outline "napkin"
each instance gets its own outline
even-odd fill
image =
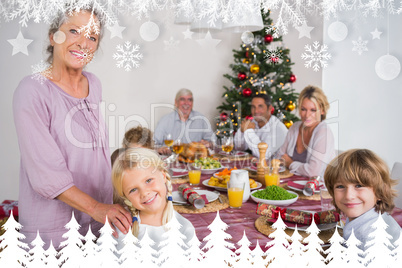
[[[294,187],[294,188],[302,190],[304,189],[304,185],[299,184],[292,181],[290,181],[286,184],[288,184],[288,186]]]
[[[179,193],[182,195],[184,199],[185,199],[197,209],[200,209],[204,207],[208,202],[208,201],[205,195],[202,196],[197,193],[197,192],[193,190],[189,184],[181,184],[178,188]]]

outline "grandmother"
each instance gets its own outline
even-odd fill
[[[25,243],[30,243],[36,236],[38,230],[47,247],[52,239],[54,247],[59,247],[63,234],[67,231],[64,226],[68,223],[73,215],[81,227],[78,231],[84,236],[90,226],[93,233],[97,236],[106,219],[124,233],[128,233],[131,223],[131,215],[122,206],[112,203],[111,167],[107,133],[104,120],[99,114],[102,90],[100,80],[93,74],[82,70],[91,60],[99,45],[103,26],[100,18],[96,11],[89,9],[76,12],[70,16],[60,13],[51,25],[48,33],[50,44],[47,50],[50,54],[48,61],[52,66],[44,72],[45,79],[32,79],[29,75],[21,81],[14,94],[13,105],[14,118],[21,155],[20,170],[19,205],[20,216],[19,220],[23,227],[21,231],[26,237]]]
[[[329,108],[329,104],[326,96],[320,88],[313,86],[308,86],[301,91],[298,101],[301,121],[297,122],[291,126],[283,144],[278,152],[278,158],[284,159],[285,165],[291,172],[298,175],[310,177],[320,175],[322,176],[328,163],[335,157],[334,142],[334,138],[332,133],[325,121],[327,112]]]

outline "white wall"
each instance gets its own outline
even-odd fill
[[[348,35],[346,39],[337,43],[330,39],[326,30],[334,20],[324,22],[324,41],[329,47],[332,57],[328,68],[323,71],[323,87],[329,99],[338,103],[338,115],[334,114],[331,120],[339,129],[337,134],[340,151],[352,148],[367,148],[372,150],[385,160],[391,169],[395,161],[402,162],[402,140],[402,126],[400,118],[402,114],[402,108],[400,104],[402,97],[402,73],[395,80],[387,81],[380,79],[375,72],[375,64],[377,59],[387,53],[387,41],[389,37],[389,53],[398,58],[402,64],[402,37],[400,30],[402,19],[402,15],[389,15],[389,30],[387,24],[387,17],[376,19],[371,18],[366,21],[354,21],[355,12],[347,12],[340,16],[339,21],[345,23],[348,29]],[[359,56],[356,52],[352,51],[352,40],[357,40],[359,36],[368,41],[367,45],[368,51]],[[372,38],[371,33],[377,27],[382,33],[380,40]]]

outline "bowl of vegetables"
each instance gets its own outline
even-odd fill
[[[251,192],[251,196],[252,200],[258,203],[264,203],[279,206],[287,206],[297,201],[299,195],[295,192],[286,190],[281,187],[274,185],[271,186],[269,186],[264,189]]]
[[[194,169],[201,169],[201,172],[204,174],[212,174],[224,168],[225,168],[218,160],[208,157],[204,158],[200,158],[193,161],[195,162],[192,164]]]

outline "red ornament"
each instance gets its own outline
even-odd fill
[[[271,58],[271,60],[272,63],[276,63],[280,60],[279,59],[278,57],[275,57]]]
[[[275,110],[275,109],[276,108],[272,107],[270,112],[272,113],[270,114],[274,114]]]
[[[253,120],[253,116],[249,115],[244,118],[247,120]]]
[[[244,97],[250,97],[252,93],[252,90],[250,88],[247,88],[243,89],[242,93]]]
[[[228,117],[228,114],[224,112],[223,111],[220,115],[220,120],[222,121],[226,121]]]
[[[249,58],[249,51],[246,51],[245,53],[245,57],[248,58]]]
[[[238,79],[241,80],[243,80],[247,78],[247,75],[245,73],[241,72],[238,74]]]
[[[266,43],[270,43],[274,40],[273,39],[272,35],[268,34],[264,36],[264,40]]]
[[[291,73],[289,81],[292,83],[294,83],[296,81],[296,77],[293,73],[292,75]]]

